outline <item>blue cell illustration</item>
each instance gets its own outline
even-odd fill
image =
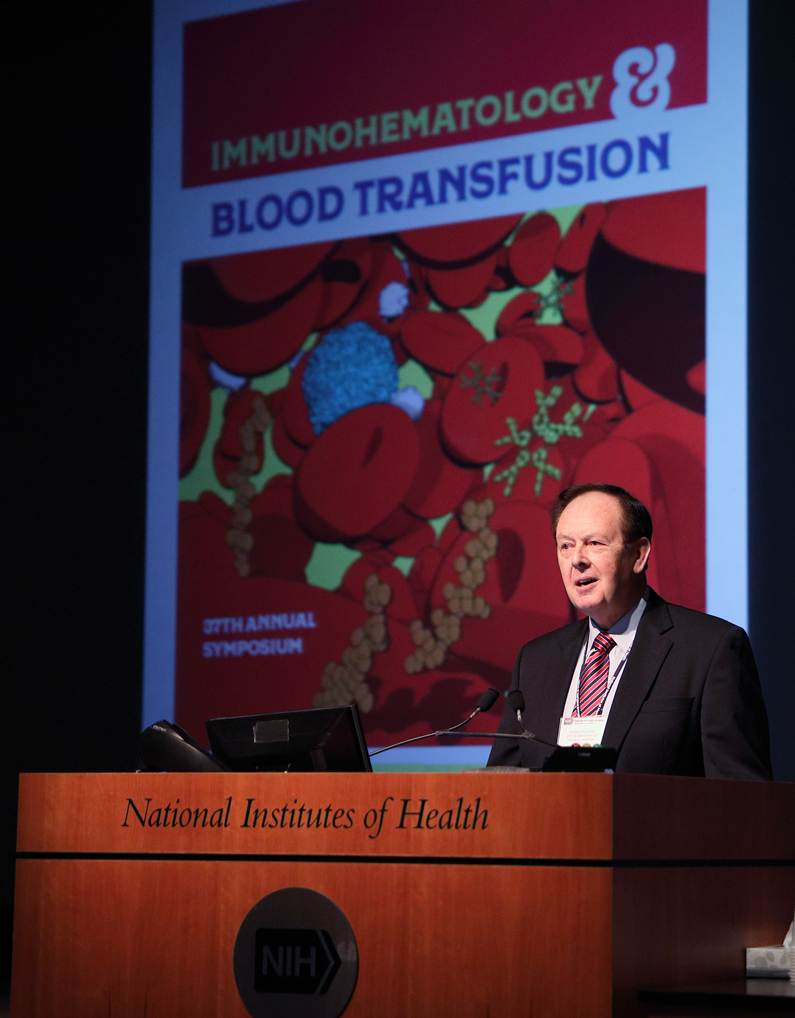
[[[389,340],[363,322],[355,322],[327,333],[313,350],[309,356],[302,380],[302,390],[313,429],[317,435],[347,412],[372,403],[388,402],[398,385],[398,368]]]

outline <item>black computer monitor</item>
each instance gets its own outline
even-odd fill
[[[356,705],[340,706],[207,720],[206,729],[214,756],[235,771],[323,771],[354,772],[373,771]]]

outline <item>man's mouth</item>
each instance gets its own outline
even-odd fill
[[[596,582],[596,578],[582,578],[575,581],[575,586],[579,588],[583,588],[588,586]]]

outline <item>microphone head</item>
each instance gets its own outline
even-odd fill
[[[477,704],[477,709],[481,712],[488,712],[497,700],[499,697],[499,693],[495,688],[491,687],[482,694],[482,695]]]
[[[523,713],[525,709],[525,700],[522,692],[518,689],[512,689],[507,695],[508,704],[514,713]]]

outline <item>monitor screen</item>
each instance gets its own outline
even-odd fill
[[[360,772],[372,769],[357,707],[351,705],[207,720],[206,727],[213,755],[235,771],[315,771]]]

